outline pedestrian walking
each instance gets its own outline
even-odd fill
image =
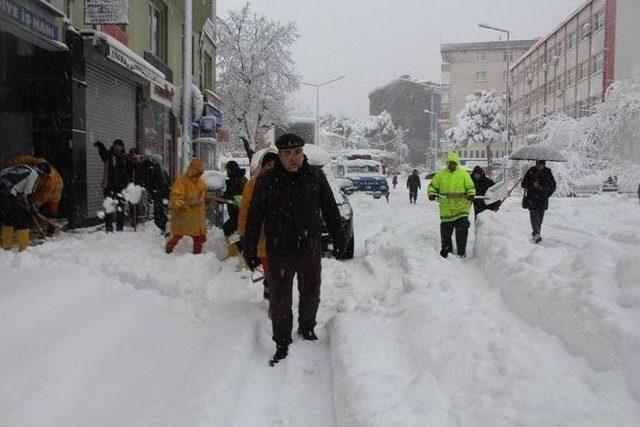
[[[487,190],[495,184],[493,180],[487,177],[482,167],[476,166],[473,170],[471,176],[476,192],[476,196],[485,196]],[[486,204],[484,200],[480,199],[473,199],[474,213],[476,218],[479,213],[490,208]],[[492,204],[491,209],[495,209],[495,205],[500,202],[495,202],[497,203]]]
[[[460,160],[457,153],[451,152],[446,156],[447,168],[440,171],[435,175],[428,187],[428,196],[431,201],[439,199],[439,210],[441,223],[440,228],[442,248],[439,254],[446,259],[448,254],[453,252],[452,235],[455,229],[457,255],[466,257],[466,246],[469,228],[470,224],[468,218],[471,203],[475,195],[475,188],[473,182],[466,169],[460,166]]]
[[[29,244],[30,225],[38,211],[35,199],[37,189],[42,177],[47,176],[52,169],[47,162],[41,162],[35,166],[21,165],[5,168],[0,173],[0,223],[2,227],[2,248],[9,251],[12,247],[13,231],[16,230],[17,241],[19,251],[25,250]]]
[[[411,175],[408,177],[406,185],[409,190],[409,194],[410,202],[415,204],[417,202],[417,198],[418,190],[421,189],[421,183],[419,175],[418,170],[414,169]]]
[[[268,150],[264,152],[257,168],[252,174],[252,178],[247,183],[242,194],[242,199],[239,212],[237,233],[240,237],[240,241],[244,243],[244,238],[246,231],[246,227],[247,219],[257,180],[260,175],[272,169],[279,158],[276,150],[270,151]],[[260,234],[257,249],[257,256],[263,268],[263,286],[264,284],[263,295],[264,299],[269,300],[269,281],[270,271],[267,257],[266,238],[263,225]]]
[[[106,233],[113,232],[113,223],[116,222],[116,231],[123,231],[126,202],[123,196],[122,192],[127,186],[129,182],[129,170],[128,157],[125,149],[124,142],[120,139],[114,140],[110,149],[106,149],[103,143],[99,141],[94,142],[94,146],[98,148],[100,157],[104,164],[102,186],[105,199],[105,214],[104,219]]]
[[[193,254],[201,254],[203,245],[206,241],[206,230],[205,211],[206,191],[205,184],[201,177],[204,171],[202,161],[196,158],[192,160],[187,169],[186,173],[179,177],[173,184],[170,196],[171,216],[171,234],[165,245],[166,253],[172,253],[175,247],[183,236],[191,236],[193,240]]]
[[[532,238],[535,243],[542,243],[541,230],[545,212],[548,208],[548,202],[549,198],[554,192],[556,188],[556,183],[553,175],[550,169],[546,167],[546,162],[543,160],[537,160],[535,165],[526,172],[521,184],[524,191],[523,203],[522,204],[524,208],[529,210],[531,226],[532,226]]]
[[[240,168],[239,164],[235,161],[228,161],[225,167],[227,173],[226,188],[222,196],[224,199],[231,200],[235,200],[237,196],[241,196],[248,179],[245,176],[245,169]],[[233,234],[237,230],[239,209],[238,205],[233,203],[227,203],[228,220],[222,226],[224,234],[227,238]]]
[[[395,189],[398,183],[398,179],[397,174],[394,174],[393,178],[392,179],[392,184],[394,189]]]
[[[298,277],[299,302],[298,333],[304,340],[317,340],[314,330],[320,298],[321,272],[321,237],[325,224],[339,252],[345,249],[345,235],[340,224],[340,214],[331,188],[324,173],[320,168],[310,165],[303,153],[304,140],[295,134],[284,134],[277,139],[278,157],[275,166],[257,179],[249,211],[245,233],[244,257],[249,267],[253,270],[260,264],[257,248],[263,226],[265,231],[268,266],[270,273],[270,310],[276,351],[270,362],[271,367],[287,356],[290,343],[293,324],[292,303],[292,290],[294,274]]]

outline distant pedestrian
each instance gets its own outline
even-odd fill
[[[414,169],[411,175],[408,177],[406,185],[409,190],[410,203],[417,203],[417,198],[418,190],[421,189],[421,184],[420,177],[418,173],[418,170]]]
[[[341,218],[332,190],[322,169],[309,164],[303,153],[304,140],[295,134],[284,134],[277,139],[278,157],[275,166],[257,179],[246,224],[244,257],[249,267],[253,270],[259,265],[258,248],[261,232],[264,226],[269,271],[270,309],[276,351],[270,362],[271,367],[287,356],[289,346],[292,342],[293,315],[292,310],[292,290],[294,275],[298,277],[299,304],[298,333],[304,340],[318,340],[314,330],[320,298],[322,233],[326,226],[338,252],[344,250],[346,241],[344,231],[341,227]]]
[[[398,179],[397,174],[394,174],[393,178],[392,179],[392,184],[394,189],[395,189],[398,183]]]
[[[206,241],[206,230],[205,211],[206,191],[205,184],[201,177],[204,171],[202,161],[194,158],[189,165],[186,173],[178,178],[173,185],[170,196],[171,216],[171,235],[166,244],[166,253],[171,253],[183,236],[191,236],[193,240],[193,254],[201,254],[203,245]]]
[[[105,228],[106,232],[113,232],[113,225],[114,219],[116,224],[116,231],[123,231],[126,202],[122,193],[129,183],[129,176],[130,168],[124,143],[120,138],[113,141],[111,148],[107,150],[102,142],[97,141],[93,144],[98,148],[100,157],[104,165],[102,186],[105,199]]]
[[[489,188],[496,184],[494,181],[487,177],[482,167],[476,166],[473,170],[471,175],[475,188],[476,192],[476,196],[484,196]],[[473,202],[475,217],[480,213],[485,210],[489,209],[484,200],[482,199],[474,199]]]
[[[546,167],[546,162],[543,160],[538,160],[526,173],[521,184],[525,192],[523,199],[523,207],[529,210],[532,229],[532,238],[535,243],[542,243],[541,228],[545,212],[548,208],[548,202],[549,198],[554,192],[556,188],[556,183],[553,175],[550,169]]]
[[[439,210],[441,223],[440,230],[442,247],[440,253],[442,257],[447,258],[448,254],[453,252],[452,235],[455,230],[457,252],[458,256],[465,256],[468,231],[470,224],[468,218],[471,203],[475,195],[475,188],[472,180],[465,168],[461,167],[458,154],[451,152],[446,156],[447,168],[439,171],[433,178],[428,187],[428,194],[429,200],[433,201],[439,198]]]
[[[232,161],[227,162],[225,168],[227,173],[226,188],[222,198],[230,200],[234,200],[242,195],[245,186],[247,182],[247,178],[245,176],[245,169],[241,168],[237,162],[232,160]],[[224,236],[229,237],[237,230],[239,209],[238,204],[229,203],[227,204],[228,220],[223,225]]]
[[[640,185],[639,183],[637,191],[639,202],[640,204]]]

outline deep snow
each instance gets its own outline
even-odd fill
[[[640,210],[636,200],[603,196],[581,199],[553,198],[543,226],[543,245],[531,244],[527,212],[520,209],[517,197],[507,201],[499,213],[484,212],[470,234],[469,259],[439,258],[437,205],[420,193],[418,205],[409,205],[406,189],[391,190],[390,204],[358,193],[350,197],[355,213],[356,252],[354,261],[323,260],[322,300],[319,314],[318,343],[294,341],[288,359],[273,369],[266,364],[274,349],[260,286],[251,284],[248,274],[237,274],[237,260],[217,261],[220,234],[211,232],[203,256],[189,254],[191,242],[185,238],[171,256],[163,253],[163,240],[152,225],[114,235],[86,231],[71,233],[22,253],[0,252],[0,406],[0,426],[208,426],[212,425],[373,426],[548,426],[638,426],[640,410]]]

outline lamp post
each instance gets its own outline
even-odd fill
[[[347,76],[341,76],[318,84],[314,84],[301,81],[300,83],[307,86],[314,87],[316,90],[316,114],[315,137],[315,144],[319,144],[319,112],[320,88],[331,83],[344,79]]]
[[[510,123],[510,95],[509,97],[510,90],[509,85],[510,63],[510,32],[507,30],[495,27],[485,23],[479,23],[478,26],[482,28],[488,29],[504,33],[506,33],[507,37],[507,44],[506,46],[507,52],[505,90],[506,93],[505,98],[505,107],[506,125],[507,137],[505,143],[505,152],[510,153],[512,150],[511,140]]]
[[[434,170],[437,170],[438,166],[438,162],[439,146],[438,142],[439,137],[438,132],[438,128],[436,124],[436,118],[438,114],[429,110],[425,109],[424,112],[432,116],[432,127],[431,138],[434,143]]]

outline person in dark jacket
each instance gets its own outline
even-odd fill
[[[270,272],[270,309],[276,352],[270,362],[271,366],[287,356],[288,346],[292,342],[291,335],[293,322],[292,307],[292,288],[294,275],[298,275],[299,304],[298,333],[304,340],[317,340],[314,330],[320,297],[321,273],[321,235],[325,224],[338,250],[344,250],[346,237],[341,227],[340,215],[332,190],[322,169],[309,164],[303,153],[304,140],[295,134],[284,134],[277,139],[278,159],[274,167],[260,176],[257,181],[250,207],[244,236],[245,246],[243,254],[248,265],[253,271],[259,264],[257,249],[260,233],[264,224],[268,264]]]
[[[103,195],[105,198],[105,228],[106,232],[113,232],[113,223],[115,219],[117,231],[122,231],[124,223],[124,219],[126,203],[122,194],[122,192],[127,186],[130,180],[129,175],[130,168],[127,154],[125,150],[124,142],[119,139],[115,139],[110,149],[107,150],[103,143],[98,141],[93,144],[98,148],[100,157],[104,164],[103,187]]]
[[[408,177],[407,182],[407,188],[409,189],[410,203],[416,203],[417,199],[418,190],[421,189],[421,185],[420,178],[416,169],[414,169],[412,174]]]
[[[545,212],[548,208],[548,202],[549,198],[554,192],[556,188],[556,183],[553,175],[550,169],[546,168],[546,162],[542,160],[538,160],[535,165],[527,171],[522,181],[522,186],[525,192],[523,200],[523,207],[529,210],[532,229],[533,242],[538,243],[542,242],[541,233],[541,228]]]
[[[471,177],[476,189],[476,196],[485,196],[487,190],[495,184],[493,180],[487,177],[482,167],[477,166],[473,169]],[[490,208],[486,205],[484,200],[480,199],[474,199],[473,203],[475,216],[476,217],[483,211]]]
[[[392,181],[393,187],[395,189],[398,183],[398,179],[397,174],[394,174]]]
[[[245,169],[240,168],[239,164],[234,161],[228,161],[225,167],[228,179],[226,181],[226,189],[222,197],[225,199],[233,200],[237,196],[241,196],[248,179],[245,176]],[[237,230],[239,209],[238,205],[234,204],[227,204],[227,209],[229,217],[227,221],[223,225],[223,231],[226,237],[230,236]]]
[[[148,152],[144,155],[140,155],[130,152],[131,160],[132,180],[135,184],[144,187],[153,205],[153,219],[156,226],[160,229],[163,234],[166,234],[168,200],[170,196],[170,177],[157,160],[158,155],[154,155]]]

